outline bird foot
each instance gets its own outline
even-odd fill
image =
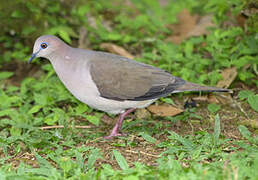
[[[120,133],[119,132],[121,129],[123,121],[126,115],[127,115],[135,110],[136,109],[132,108],[126,111],[120,115],[119,119],[115,125],[110,135],[109,136],[105,136],[104,139],[112,139],[114,137],[123,136],[127,136],[126,134]]]
[[[105,139],[108,140],[115,138],[113,137],[126,136],[128,135],[124,133],[111,133],[110,135],[102,137]]]

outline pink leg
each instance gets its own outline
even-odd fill
[[[112,139],[112,138],[117,136],[121,136],[124,134],[118,132],[121,130],[121,129],[124,118],[129,114],[134,111],[136,110],[133,108],[131,109],[130,109],[121,114],[120,115],[119,119],[115,125],[110,135],[108,136],[103,137],[106,139]]]

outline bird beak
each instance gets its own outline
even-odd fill
[[[37,54],[39,53],[41,49],[40,48],[37,52],[33,53],[28,61],[29,64],[35,57],[36,59]]]

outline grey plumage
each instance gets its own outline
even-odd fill
[[[161,69],[125,58],[107,53],[95,52],[97,57],[96,59],[92,59],[90,68],[90,72],[93,80],[97,87],[100,92],[101,96],[110,99],[123,101],[124,100],[129,100],[136,101],[147,100],[161,97],[173,92],[176,88],[185,83],[184,80],[173,76]]]
[[[188,91],[198,91],[221,92],[228,92],[228,89],[219,88],[215,87],[203,86],[196,84],[188,82],[178,77],[173,76],[167,72],[161,69],[148,65],[134,61],[130,59],[115,55],[107,53],[99,52],[95,52],[96,56],[91,62],[90,71],[93,80],[97,87],[100,92],[101,96],[110,99],[123,101],[124,100],[140,101],[153,99],[163,97],[173,93]]]
[[[49,35],[38,37],[34,45],[33,54],[29,61],[36,57],[44,57],[50,60],[58,76],[67,88],[76,98],[94,108],[107,112],[116,114],[119,113],[123,113],[118,123],[117,123],[109,137],[116,136],[119,134],[118,132],[121,127],[124,116],[133,109],[146,107],[157,99],[173,93],[188,91],[230,92],[231,90],[215,87],[203,86],[188,82],[178,77],[173,76],[169,73],[161,69],[120,56],[108,53],[86,50],[70,47],[57,37]],[[128,108],[129,110],[125,112]]]

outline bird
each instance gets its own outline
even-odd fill
[[[223,92],[231,92],[233,90],[216,87],[205,86],[193,83],[172,75],[168,72],[162,69],[124,57],[106,52],[89,50],[71,47],[55,35],[42,35],[36,39],[33,48],[33,52],[28,62],[30,62],[35,58],[40,57],[48,59],[52,65],[58,77],[75,98],[95,109],[112,114],[120,114],[119,118],[109,135],[104,137],[106,139],[111,139],[115,137],[124,135],[121,130],[123,121],[127,115],[139,108],[144,108],[148,106],[158,99],[169,95],[175,93],[190,91]]]

